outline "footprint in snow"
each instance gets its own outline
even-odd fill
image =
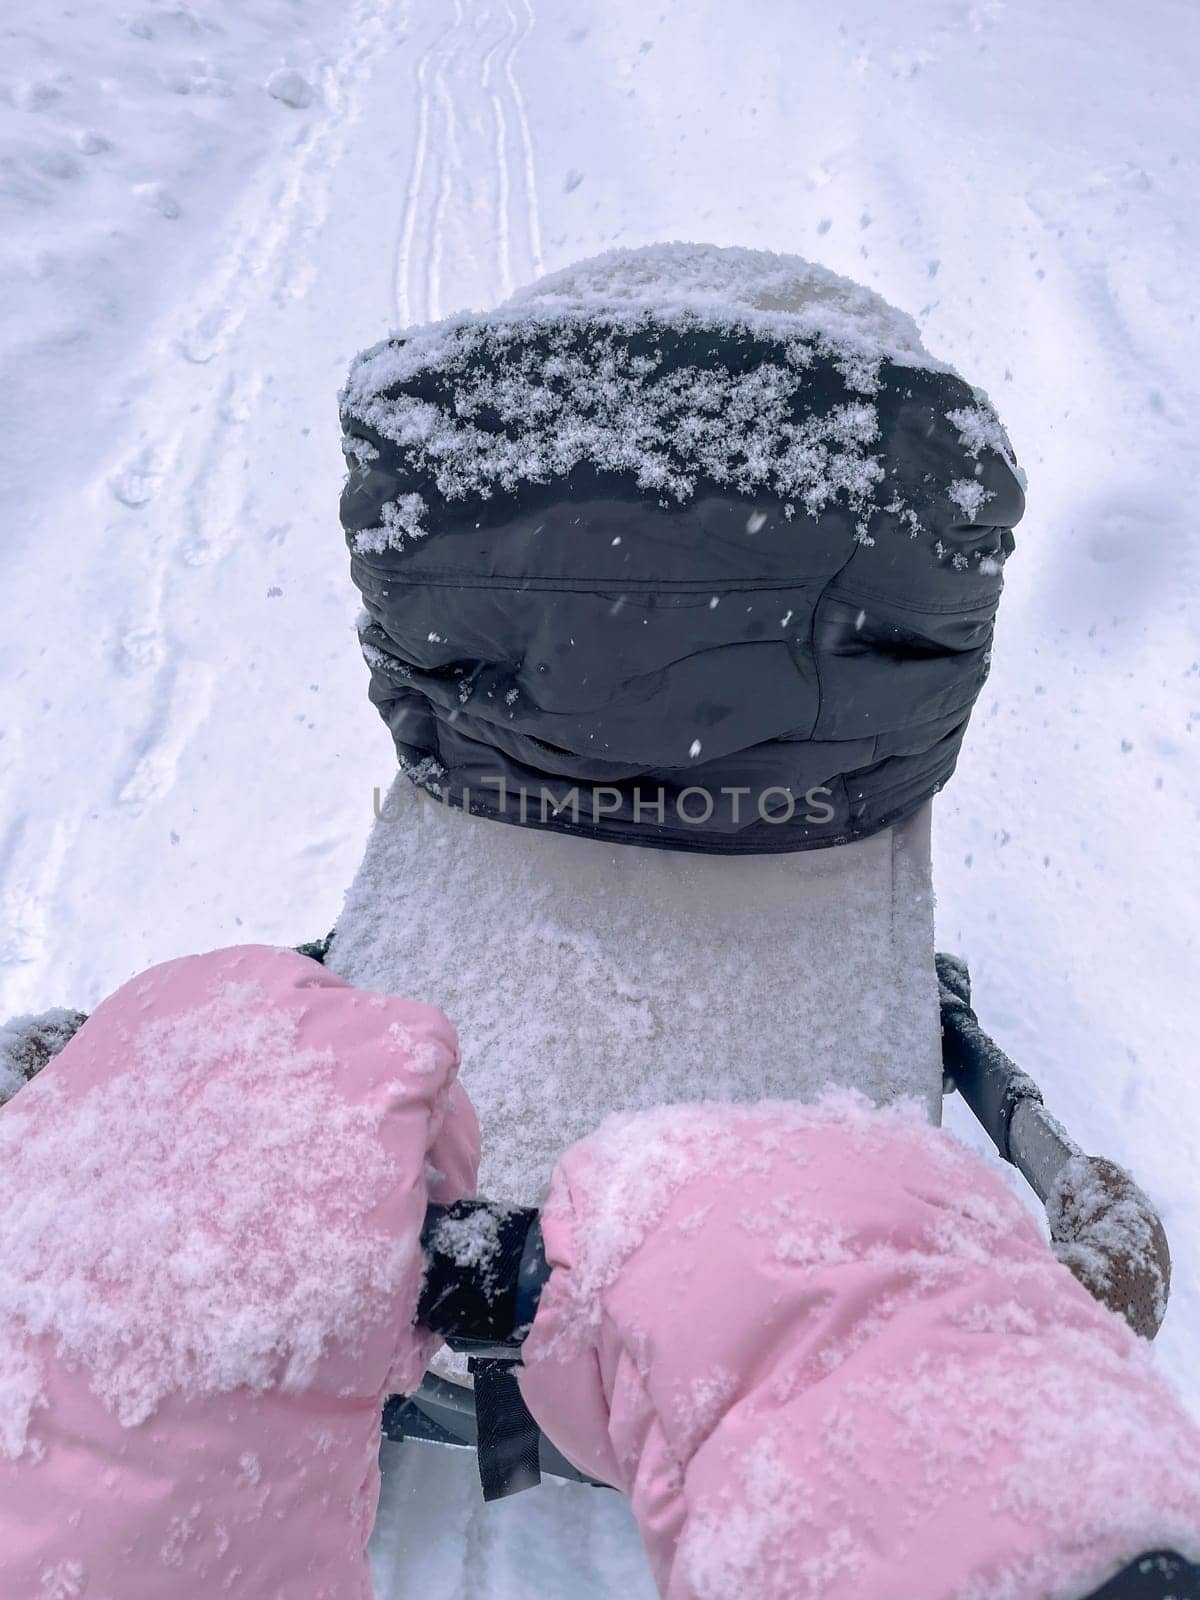
[[[148,183],[134,186],[134,193],[148,206],[169,220],[176,220],[181,215],[181,207],[173,195],[160,183]]]
[[[144,457],[110,478],[109,483],[110,491],[119,502],[133,509],[139,508],[153,499],[161,480],[161,473],[156,462]]]
[[[179,96],[211,96],[219,98],[231,98],[234,92],[231,83],[217,71],[210,70],[208,63],[197,63],[191,68],[175,70],[164,75],[162,80],[165,88]]]
[[[114,654],[115,664],[123,676],[130,677],[155,669],[161,664],[164,655],[162,637],[155,628],[142,626],[128,629],[119,638]]]
[[[213,699],[215,673],[200,663],[189,663],[175,671],[164,700],[151,724],[130,751],[132,767],[116,794],[117,805],[138,816],[150,805],[162,799],[177,783],[183,754],[207,718]]]
[[[36,113],[44,111],[63,98],[63,90],[57,85],[47,81],[27,81],[16,86],[11,92],[11,103],[19,110]]]
[[[157,12],[137,15],[127,22],[128,31],[136,37],[149,41],[174,39],[180,41],[192,40],[206,31],[216,31],[214,25],[199,17],[185,5],[166,6]]]
[[[67,180],[77,177],[81,170],[80,163],[75,155],[67,150],[52,150],[39,151],[28,158],[32,166],[43,175],[52,179]]]
[[[176,342],[176,347],[186,360],[195,365],[206,365],[220,352],[235,321],[228,307],[220,306],[207,313],[181,335]]]
[[[305,109],[313,103],[315,92],[311,84],[299,71],[289,68],[280,68],[274,72],[268,80],[266,86],[268,93],[283,104],[295,109]]]

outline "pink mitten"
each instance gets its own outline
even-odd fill
[[[1152,1368],[1149,1350],[1090,1296],[1052,1254],[1034,1219],[991,1168],[917,1116],[841,1096],[810,1109],[791,1105],[677,1107],[612,1119],[560,1161],[542,1223],[552,1274],[524,1352],[523,1394],[545,1432],[576,1465],[629,1493],[661,1593],[672,1600],[938,1600],[985,1595],[1010,1600],[1083,1595],[1131,1558],[1160,1546],[1200,1556],[1200,1434]]]
[[[456,1078],[458,1051],[453,1027],[434,1007],[355,990],[308,959],[281,949],[247,946],[169,962],[133,980],[99,1006],[72,1041],[0,1113],[0,1595],[17,1600],[217,1600],[368,1600],[371,1590],[365,1551],[376,1504],[381,1397],[417,1383],[432,1346],[411,1327],[422,1271],[419,1234],[428,1199],[450,1200],[473,1190],[478,1158],[478,1126]]]

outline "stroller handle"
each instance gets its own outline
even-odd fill
[[[1064,1261],[1095,1297],[1119,1315],[1142,1337],[1152,1339],[1163,1321],[1170,1288],[1171,1258],[1165,1232],[1153,1204],[1125,1171],[1109,1161],[1086,1155],[1045,1108],[1039,1086],[1013,1063],[982,1029],[971,1005],[970,981],[965,964],[950,956],[937,955],[945,1083],[958,1089],[1002,1156],[1020,1170],[1047,1208],[1053,1239]],[[447,1340],[451,1348],[483,1360],[517,1363],[548,1276],[538,1210],[466,1199],[448,1206],[430,1205],[421,1236],[427,1268],[416,1322]]]
[[[448,1206],[429,1205],[420,1241],[426,1258],[426,1273],[416,1316],[419,1326],[441,1335],[453,1349],[483,1360],[519,1360],[519,1348],[533,1321],[550,1270],[546,1262],[538,1210],[482,1200],[462,1200]]]

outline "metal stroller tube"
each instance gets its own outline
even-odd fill
[[[1163,1225],[1150,1199],[1124,1170],[1107,1159],[1086,1154],[1045,1106],[1039,1085],[1012,1061],[982,1028],[971,1004],[970,977],[965,963],[951,955],[937,954],[944,1065],[947,1085],[957,1088],[1003,1159],[1017,1167],[1045,1206],[1052,1238],[1062,1260],[1096,1298],[1124,1318],[1139,1336],[1152,1340],[1164,1320],[1171,1283],[1171,1254]]]

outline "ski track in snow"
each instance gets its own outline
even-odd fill
[[[510,88],[520,137],[525,188],[525,204],[529,233],[530,268],[526,278],[540,276],[544,269],[542,253],[540,211],[538,203],[533,144],[524,96],[517,80],[514,64],[518,49],[534,28],[535,18],[531,0],[521,0],[525,18],[523,25],[518,23],[510,0],[505,0],[505,8],[513,26],[513,40],[504,57],[504,72]]]
[[[412,159],[395,255],[395,305],[399,327],[437,319],[462,306],[482,307],[497,301],[542,272],[541,230],[533,140],[516,68],[521,48],[536,23],[532,6],[525,0],[521,17],[507,0],[500,5],[454,0],[454,13],[422,52],[413,69],[416,107]],[[481,100],[491,108],[492,132],[488,138],[476,115]]]
[[[298,127],[279,160],[263,163],[229,210],[225,234],[229,245],[148,340],[142,357],[118,382],[123,390],[121,433],[112,439],[110,460],[75,492],[103,531],[105,547],[130,552],[122,620],[116,619],[107,663],[123,682],[113,699],[128,735],[100,744],[88,775],[114,812],[137,818],[178,789],[182,762],[210,717],[228,718],[239,696],[241,671],[227,651],[216,651],[216,665],[194,658],[196,621],[207,616],[219,630],[226,590],[221,565],[252,566],[245,556],[256,544],[249,455],[266,384],[272,383],[271,354],[258,348],[258,327],[272,308],[302,303],[312,280],[309,243],[319,235],[361,106],[363,84],[398,14],[397,0],[357,0],[345,13],[342,49],[325,60],[319,78],[321,110]],[[42,852],[32,877],[17,853],[5,852],[5,898],[45,908],[69,903],[68,874],[88,852],[84,817],[54,825],[55,849]],[[32,949],[44,950],[44,943],[31,928]],[[94,580],[80,574],[79,591]]]

